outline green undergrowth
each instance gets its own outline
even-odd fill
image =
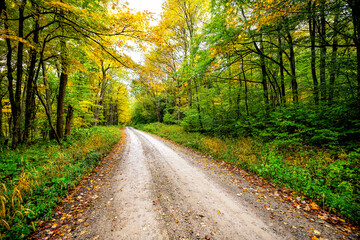
[[[66,196],[69,189],[77,184],[86,173],[92,172],[93,168],[99,164],[102,157],[109,153],[113,147],[121,138],[119,127],[94,127],[89,129],[75,129],[70,137],[65,141],[62,149],[53,141],[46,141],[26,147],[20,147],[15,150],[0,150],[0,177],[1,181],[0,186],[0,239],[22,239],[27,237],[36,229],[38,220],[43,220],[50,219],[54,208],[61,199]]]
[[[360,224],[360,166],[359,162],[360,156],[360,151],[344,152],[339,151],[335,154],[333,150],[329,152],[323,149],[319,149],[302,146],[290,146],[285,149],[283,145],[279,146],[274,142],[265,143],[253,138],[219,138],[205,135],[198,132],[185,132],[181,126],[156,123],[146,125],[138,125],[137,128],[171,140],[188,147],[199,151],[204,154],[213,156],[217,159],[232,163],[257,174],[281,186],[285,186],[311,199],[327,209],[357,224]]]

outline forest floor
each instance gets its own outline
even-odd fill
[[[318,214],[318,206],[293,197],[289,189],[278,188],[264,180],[226,163],[217,161],[174,143],[131,128],[126,128],[126,142],[119,143],[92,175],[88,176],[65,200],[57,209],[54,219],[42,223],[40,228],[31,238],[36,239],[178,239],[335,239],[359,239],[359,235],[343,222],[331,223],[320,218]]]

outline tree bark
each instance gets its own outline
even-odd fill
[[[66,121],[65,134],[66,136],[71,135],[71,124],[73,116],[74,109],[73,108],[73,107],[69,104],[67,112]]]
[[[161,122],[161,114],[160,109],[161,111],[160,106],[161,108],[160,101],[158,98],[156,101],[156,114],[157,122]]]
[[[199,101],[197,82],[195,80],[194,78],[194,80],[195,92],[196,96],[197,106],[198,118],[200,126],[201,131],[203,130],[203,126],[201,114],[200,102]]]
[[[260,47],[260,51],[261,53],[260,58],[260,62],[262,73],[262,77],[263,93],[265,104],[265,108],[267,115],[269,112],[269,97],[268,90],[267,75],[265,61],[264,53],[263,48],[263,44],[261,41]]]
[[[56,131],[59,138],[62,139],[64,135],[64,103],[68,78],[68,69],[67,54],[66,43],[64,39],[61,39],[60,43],[61,47],[61,71],[59,89],[57,101],[57,116]]]
[[[248,99],[248,92],[247,79],[245,74],[244,65],[244,61],[242,57],[242,61],[241,66],[244,79],[245,91],[245,104],[247,116],[250,116],[249,112]]]
[[[278,38],[279,46],[279,54],[280,72],[280,81],[281,89],[280,93],[281,103],[284,104],[286,103],[285,86],[284,77],[284,73],[283,56],[283,49],[281,37]]]
[[[326,44],[327,44],[326,39],[326,31],[325,10],[325,1],[321,1],[320,18],[320,46],[321,44],[320,51],[320,90],[321,100],[325,102],[327,98],[327,92],[326,73],[326,51],[327,53]]]
[[[33,120],[34,122],[36,112],[35,111],[35,93],[34,84],[36,84],[35,73],[35,68],[37,60],[37,49],[33,48],[31,48],[30,53],[30,63],[27,84],[26,100],[25,109],[25,125],[23,139],[23,143],[27,144],[29,139],[31,129],[33,126]],[[35,30],[33,39],[35,44],[38,44],[39,40],[39,33],[37,30],[39,27],[39,25],[37,15],[35,18]]]
[[[107,85],[107,82],[106,73],[109,68],[105,68],[104,66],[104,62],[102,61],[101,61],[102,79],[101,85],[100,88],[100,94],[99,99],[96,104],[99,105],[95,107],[94,117],[95,121],[94,122],[94,126],[97,126],[98,123],[100,110],[103,104],[104,99]]]
[[[288,38],[290,53],[289,59],[290,63],[291,71],[291,80],[293,99],[293,101],[296,105],[298,102],[298,86],[296,76],[296,68],[295,55],[293,42],[292,37],[290,33],[288,33],[287,38]]]
[[[313,7],[312,0],[310,0],[308,4],[309,6],[309,13],[310,11],[308,23],[309,21],[309,29],[310,41],[311,47],[310,45],[311,53],[311,70],[313,82],[313,92],[315,105],[319,105],[319,85],[316,73],[316,58],[315,41],[316,33],[315,28],[316,30],[316,24],[315,17],[313,11]]]
[[[8,51],[7,55],[8,85],[9,96],[11,105],[13,126],[12,131],[12,147],[16,148],[21,141],[21,100],[23,69],[23,53],[24,43],[20,41],[18,43],[16,69],[16,74],[15,93],[14,95],[13,76],[13,71],[11,63],[12,61],[12,48],[10,39],[6,37],[6,40]],[[26,2],[26,0],[23,0],[19,6],[18,31],[18,37],[23,39],[24,35],[24,22],[25,20],[24,13]],[[9,31],[8,22],[7,24],[8,18],[5,8],[5,30]]]
[[[333,44],[332,48],[331,65],[329,84],[329,97],[328,99],[330,104],[332,104],[334,99],[335,85],[336,75],[338,71],[337,60],[337,54],[338,46],[337,48],[338,42],[337,36],[338,34],[338,15],[337,11],[334,20],[334,25]]]

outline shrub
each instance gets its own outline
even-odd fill
[[[0,152],[0,166],[5,170],[0,173],[1,182],[0,183],[0,239],[20,239],[25,238],[35,230],[36,226],[36,221],[40,219],[49,219],[51,216],[51,212],[61,198],[66,196],[68,189],[76,185],[85,173],[90,172],[98,164],[100,159],[111,150],[114,145],[120,140],[120,129],[117,127],[95,127],[88,129],[75,129],[72,135],[66,141],[62,150],[55,142],[47,141],[28,147],[22,147],[15,150],[7,150]]]

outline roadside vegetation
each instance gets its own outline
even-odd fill
[[[145,56],[143,67],[139,69],[131,86],[135,99],[133,106],[133,124],[146,130],[225,161],[233,163],[264,177],[301,193],[327,209],[355,222],[360,223],[360,79],[360,29],[358,0],[328,1],[319,0],[299,1],[252,1],[220,0],[202,1],[164,0],[162,17],[158,25],[160,39]],[[159,122],[172,125],[157,124],[153,122]]]
[[[145,125],[136,125],[140,129],[161,136],[220,160],[231,163],[255,173],[281,186],[285,186],[310,199],[331,212],[333,212],[359,225],[360,213],[360,171],[359,162],[360,154],[359,149],[355,151],[344,151],[339,149],[335,150],[326,148],[322,148],[306,145],[285,143],[275,140],[267,140],[261,135],[250,137],[217,137],[197,132],[186,132],[182,126],[174,125],[168,125],[161,123],[153,123]],[[325,215],[323,220],[328,220]]]
[[[120,140],[121,134],[120,127],[95,127],[88,129],[75,129],[71,135],[63,143],[63,147],[60,147],[56,141],[43,141],[27,147],[23,146],[13,150],[6,148],[0,149],[0,169],[2,169],[0,176],[0,239],[24,239],[37,229],[37,220],[42,220],[51,219],[52,215],[52,211],[60,200],[67,195],[68,191],[78,183],[84,175],[91,173],[94,167],[98,165],[102,157],[109,153],[115,144]]]

